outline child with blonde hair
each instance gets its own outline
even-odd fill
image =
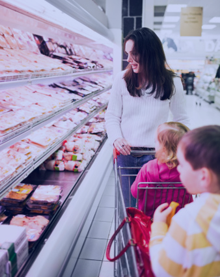
[[[184,124],[177,122],[168,122],[162,124],[158,126],[157,131],[155,145],[156,155],[156,159],[150,161],[143,166],[139,172],[134,182],[131,187],[131,192],[134,198],[138,198],[138,208],[146,213],[145,214],[152,217],[155,210],[159,205],[166,202],[170,203],[172,201],[178,202],[180,204],[176,211],[182,208],[184,203],[192,202],[192,196],[183,189],[148,189],[147,194],[145,189],[140,189],[138,194],[138,187],[154,187],[154,184],[138,184],[141,182],[180,182],[179,174],[177,170],[177,166],[178,164],[176,155],[177,145],[179,141],[182,137],[189,129]],[[165,187],[169,186],[166,184],[161,184],[161,186]],[[183,187],[181,184],[177,184],[174,186]]]
[[[175,215],[172,219],[171,224],[168,231],[167,218],[173,208],[164,209],[168,206],[168,203],[163,204],[158,207],[154,214],[153,224],[151,226],[150,253],[151,262],[153,271],[156,277],[176,277],[180,276],[189,277],[196,276],[215,277],[220,276],[220,126],[216,125],[211,125],[194,129],[185,134],[178,144],[177,155],[179,164],[178,169],[181,181],[189,193],[194,194],[200,194],[193,203],[188,204]]]

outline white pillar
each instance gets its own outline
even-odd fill
[[[153,26],[154,12],[154,0],[143,0],[143,4],[142,17],[142,27],[147,27],[153,30]]]
[[[114,69],[113,67],[114,77],[122,68],[122,0],[106,0],[106,14],[108,18],[108,25],[111,32],[113,33],[114,37],[114,43],[115,43],[113,59],[114,59]]]

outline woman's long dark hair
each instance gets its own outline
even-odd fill
[[[151,29],[147,28],[143,28],[132,31],[126,37],[124,41],[124,48],[127,41],[131,39],[134,43],[133,56],[134,60],[138,62],[140,67],[140,73],[134,73],[130,64],[127,66],[125,74],[124,79],[127,85],[127,88],[131,96],[141,96],[142,94],[141,89],[147,89],[152,88],[149,94],[155,94],[154,98],[162,100],[170,99],[174,92],[174,88],[173,77],[176,76],[171,70],[166,68],[167,64],[165,55],[163,49],[162,43],[158,37]]]

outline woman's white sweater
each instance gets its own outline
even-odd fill
[[[115,78],[111,92],[111,95],[105,118],[108,137],[111,144],[118,138],[125,138],[130,145],[130,146],[143,147],[154,147],[157,126],[168,120],[169,109],[173,116],[172,121],[177,121],[189,126],[189,120],[186,111],[185,97],[180,77],[174,77],[175,92],[171,99],[162,101],[154,98],[154,95],[149,95],[147,90],[143,92],[143,96],[139,97],[132,97],[127,90],[126,83],[123,78],[125,71],[121,71]]]

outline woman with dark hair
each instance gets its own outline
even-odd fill
[[[153,31],[148,28],[143,28],[130,32],[124,41],[124,50],[127,55],[128,67],[116,76],[112,89],[111,96],[106,114],[106,125],[108,137],[110,142],[121,154],[118,158],[118,165],[122,167],[140,167],[150,160],[154,159],[154,155],[140,155],[130,154],[131,150],[154,150],[154,143],[157,127],[168,120],[169,109],[173,115],[173,121],[181,122],[187,126],[189,122],[186,112],[184,94],[181,79],[174,74],[167,66],[166,60],[161,41]],[[135,175],[132,180],[125,176],[122,180],[122,189],[125,202],[125,206],[135,206],[135,199],[130,196],[130,186],[134,181]],[[139,169],[123,169],[122,174],[136,175]]]

